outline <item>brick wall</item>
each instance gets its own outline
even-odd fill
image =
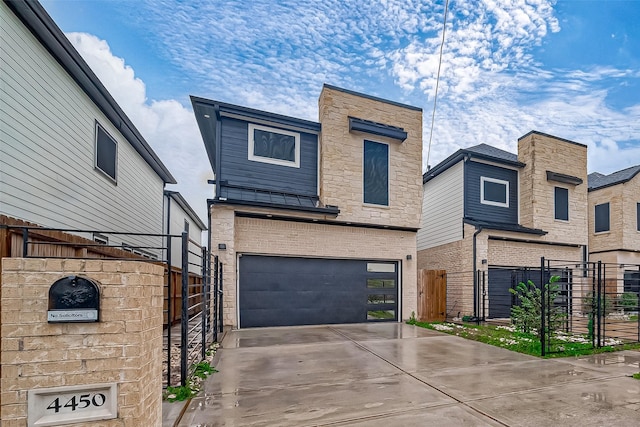
[[[232,208],[217,206],[211,210],[212,220],[212,246],[213,252],[218,254],[220,261],[224,263],[224,304],[223,315],[225,324],[237,327],[237,253],[313,257],[395,260],[402,262],[402,318],[406,320],[416,308],[417,277],[416,266],[416,241],[414,232],[386,230],[260,219],[238,217],[230,223],[234,213]],[[227,244],[227,248],[224,252],[217,249],[218,242]],[[411,255],[413,260],[406,260],[406,255]]]
[[[325,86],[322,91],[319,101],[319,120],[323,126],[320,138],[321,155],[320,174],[320,197],[323,203],[339,206],[341,212],[337,219],[342,221],[363,222],[416,228],[420,228],[420,221],[422,193],[422,111],[333,89]],[[365,139],[389,144],[389,207],[380,207],[363,204],[363,148]],[[409,135],[404,142],[368,134],[349,132],[349,116],[403,128]]]
[[[39,388],[107,383],[118,383],[118,419],[82,423],[87,426],[123,427],[160,426],[162,419],[162,337],[164,268],[149,263],[116,261],[4,258],[2,262],[1,331],[2,348],[1,361],[2,365],[0,418],[4,427],[25,426],[27,415],[27,391]],[[68,275],[81,275],[98,281],[101,293],[100,323],[47,323],[48,293],[51,284]]]
[[[547,135],[536,133],[531,133],[518,140],[518,160],[527,165],[520,171],[520,224],[526,227],[541,229],[549,233],[544,236],[539,239],[547,241],[586,245],[588,240],[587,233],[587,146]],[[554,220],[554,190],[556,186],[568,189],[569,199],[569,221]],[[583,179],[583,184],[573,185],[547,180],[547,170]]]

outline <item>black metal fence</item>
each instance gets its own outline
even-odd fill
[[[537,305],[539,324],[531,324],[526,328],[540,336],[541,355],[564,351],[568,343],[578,343],[593,347],[615,346],[640,342],[640,265],[554,260],[542,258],[539,266],[514,267],[492,266],[485,270],[473,272],[447,272],[447,316],[448,320],[505,325],[514,323],[514,308],[529,304]]]
[[[79,259],[95,259],[148,262],[165,266],[164,307],[163,366],[163,387],[184,385],[195,364],[204,359],[210,346],[218,340],[218,334],[222,332],[222,266],[217,256],[212,258],[207,248],[190,238],[186,231],[179,235],[117,232],[109,231],[46,228],[37,226],[7,223],[9,219],[3,216],[0,225],[0,257]]]

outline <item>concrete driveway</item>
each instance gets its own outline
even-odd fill
[[[491,426],[640,426],[640,381],[629,378],[630,374],[640,371],[640,352],[628,351],[582,358],[543,360],[437,332],[397,323],[274,328],[233,331],[227,334],[216,357],[216,367],[220,372],[208,377],[203,391],[191,401],[179,425],[184,427],[241,426]]]

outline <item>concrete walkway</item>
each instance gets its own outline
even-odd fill
[[[628,377],[635,372],[640,372],[640,352],[630,351],[581,358],[543,360],[460,338],[403,324],[384,323],[309,327],[255,329],[228,332],[216,357],[218,372],[208,378],[203,391],[191,401],[179,425],[185,427],[242,426],[475,426],[640,426],[640,381]]]

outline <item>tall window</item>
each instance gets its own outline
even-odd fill
[[[100,124],[96,122],[96,138],[95,167],[109,177],[115,182],[117,181],[117,143],[105,130]]]
[[[509,183],[510,182],[493,178],[483,177],[481,179],[481,203],[484,204],[503,207],[509,207],[509,201],[508,197],[509,193]]]
[[[610,231],[610,209],[609,203],[604,203],[595,206],[595,233],[601,232]]]
[[[640,203],[637,203],[637,230],[640,231]]]
[[[555,219],[560,220],[569,220],[569,210],[568,193],[568,189],[559,187],[555,187],[554,190]]]
[[[389,148],[387,144],[380,143],[364,140],[364,147],[363,181],[364,191],[364,203],[388,206],[389,202]]]
[[[248,159],[255,161],[299,168],[300,164],[300,135],[299,133],[253,124],[248,124]]]

